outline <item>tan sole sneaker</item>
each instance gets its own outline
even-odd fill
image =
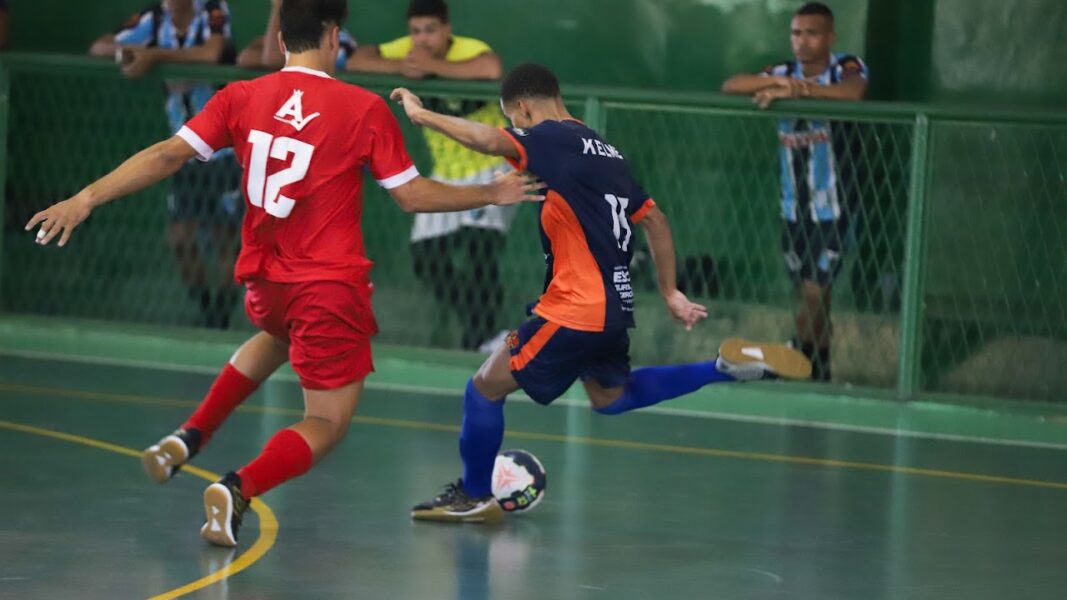
[[[231,519],[233,512],[233,498],[225,486],[219,483],[215,483],[206,488],[203,497],[206,520],[201,530],[202,537],[211,544],[224,547],[236,547],[237,543],[236,535],[231,526]]]
[[[171,479],[174,473],[174,468],[185,463],[189,457],[189,452],[182,440],[173,434],[163,439],[158,443],[144,450],[141,457],[141,462],[145,472],[153,481],[160,484],[165,483]]]
[[[451,511],[444,507],[436,507],[427,509],[411,510],[411,519],[438,522],[483,524],[496,524],[504,520],[505,512],[496,500],[492,499],[481,503],[469,510],[463,512]]]
[[[753,342],[741,339],[726,339],[720,347],[720,360],[726,363],[726,373],[736,370],[739,375],[753,373],[757,368],[783,379],[798,380],[810,380],[812,372],[812,364],[803,353],[781,344]],[[741,379],[749,379],[757,377],[737,377]]]

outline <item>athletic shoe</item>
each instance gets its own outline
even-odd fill
[[[411,512],[411,518],[418,520],[445,522],[478,523],[498,523],[504,518],[504,512],[495,498],[491,495],[479,498],[470,497],[463,488],[462,479],[456,482],[447,484],[444,492],[430,501],[416,505]]]
[[[810,380],[812,372],[812,363],[800,352],[781,344],[769,343],[757,343],[739,339],[728,339],[721,344],[716,366],[721,372],[729,374],[742,381],[769,378],[778,378],[794,380]]]
[[[201,536],[210,543],[218,546],[233,547],[237,546],[237,535],[243,519],[243,515],[250,503],[242,494],[240,477],[235,472],[228,472],[217,482],[207,487],[203,495],[206,520],[201,530]]]
[[[141,459],[142,465],[147,475],[155,482],[160,484],[168,482],[180,469],[182,465],[196,455],[199,449],[201,438],[200,432],[195,429],[179,429],[162,439],[158,443],[144,450]]]

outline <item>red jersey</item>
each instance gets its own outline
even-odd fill
[[[242,186],[247,205],[242,234],[242,249],[234,271],[237,280],[260,279],[283,283],[323,280],[353,280],[366,278],[373,263],[366,256],[361,228],[363,170],[364,166],[386,190],[403,185],[419,175],[405,148],[399,125],[382,98],[359,87],[335,80],[325,73],[299,67],[291,67],[251,81],[231,83],[219,92],[177,133],[206,161],[217,151],[232,146],[244,171]]]

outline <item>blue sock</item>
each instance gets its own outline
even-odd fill
[[[475,499],[491,495],[491,479],[496,457],[501,445],[504,433],[504,418],[503,411],[504,401],[492,402],[486,398],[474,387],[473,380],[468,380],[464,400],[464,413],[459,440],[460,454],[464,464],[463,485],[467,494]]]
[[[613,404],[596,410],[601,414],[614,415],[649,406],[690,393],[708,384],[737,381],[733,376],[721,372],[716,368],[715,361],[711,361],[692,364],[652,367],[634,370],[622,394]]]

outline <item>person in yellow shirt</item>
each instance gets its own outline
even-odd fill
[[[457,315],[462,331],[461,348],[490,352],[503,342],[507,331],[497,331],[498,316],[505,296],[500,279],[499,261],[514,214],[514,207],[490,206],[473,211],[416,215],[411,237],[415,273],[433,292],[435,299]],[[398,75],[413,79],[432,77],[474,80],[496,80],[502,77],[502,65],[499,57],[481,40],[453,35],[447,4],[442,0],[412,0],[407,11],[408,35],[380,45],[361,44],[346,65],[349,71]],[[455,184],[488,183],[496,174],[511,169],[501,158],[479,154],[436,132],[426,130],[425,137],[434,163],[432,178]],[[495,102],[480,100],[427,99],[427,105],[437,112],[461,117],[495,127],[506,126],[504,116]]]

